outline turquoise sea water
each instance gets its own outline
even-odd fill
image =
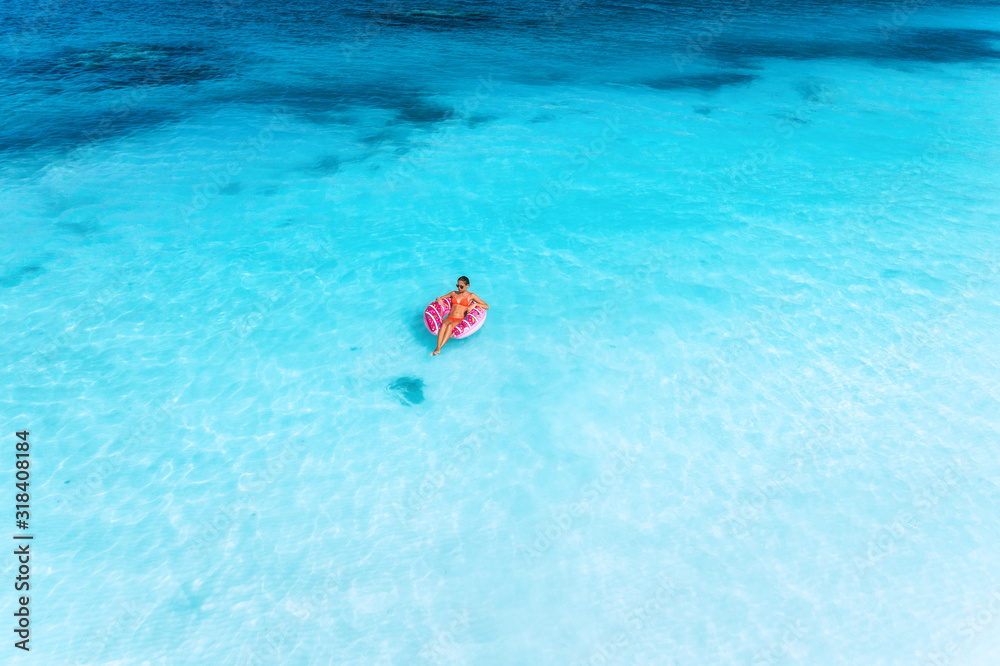
[[[1000,664],[1000,228],[1000,9],[987,3],[743,2],[382,3],[361,8],[336,2],[17,2],[0,8],[4,123],[0,128],[2,433],[29,428],[32,438],[32,652],[2,645],[3,660],[37,664]],[[463,274],[492,309],[485,328],[433,358],[421,311]],[[1,605],[12,618],[14,561],[6,557]]]

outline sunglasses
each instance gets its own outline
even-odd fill
[[[456,288],[459,289],[465,288],[464,287],[464,285],[458,284],[456,284]]]

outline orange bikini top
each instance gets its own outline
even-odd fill
[[[458,301],[455,296],[451,296],[451,301],[452,305],[458,305],[462,307],[469,307],[471,303],[471,298],[467,297],[464,303]]]

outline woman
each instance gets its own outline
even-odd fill
[[[488,311],[489,306],[476,295],[467,291],[470,283],[468,277],[462,276],[457,280],[456,290],[436,299],[437,303],[450,297],[451,301],[451,310],[448,317],[443,321],[438,332],[437,348],[430,355],[437,355],[443,346],[450,338],[454,327],[463,320],[470,308],[477,304]]]

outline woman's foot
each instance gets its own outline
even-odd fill
[[[436,349],[429,354],[432,356],[439,354],[440,350],[441,349]]]

